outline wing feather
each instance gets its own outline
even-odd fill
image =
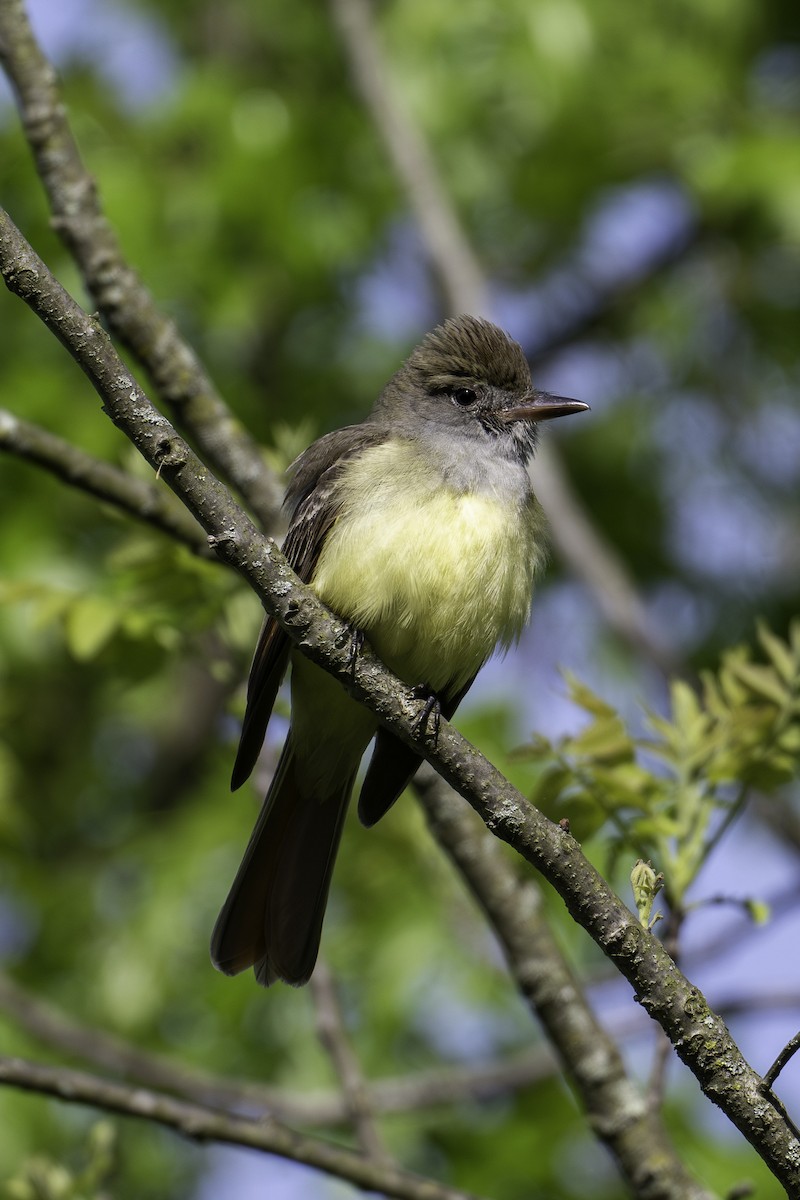
[[[283,551],[291,567],[304,583],[311,581],[325,539],[340,510],[337,485],[344,465],[369,447],[385,440],[386,430],[378,425],[366,423],[334,431],[315,442],[293,464],[285,502],[290,514],[290,523],[283,545]],[[232,773],[231,786],[234,791],[249,777],[259,756],[275,701],[289,662],[291,642],[274,618],[268,615],[262,628],[249,675],[246,708],[238,750]]]

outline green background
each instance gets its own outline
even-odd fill
[[[494,314],[530,351],[538,384],[590,401],[593,413],[552,432],[586,512],[626,565],[664,642],[694,668],[714,662],[722,647],[752,638],[756,615],[782,633],[796,608],[800,567],[800,411],[797,404],[800,285],[800,10],[792,3],[698,0],[658,5],[576,0],[396,0],[374,8],[397,97],[428,138],[447,190],[490,281]],[[13,977],[82,1020],[203,1068],[304,1089],[333,1081],[315,1038],[310,994],[215,975],[206,942],[259,802],[253,789],[229,796],[227,784],[260,609],[235,580],[24,464],[0,459],[0,955]],[[409,348],[443,313],[441,292],[375,126],[355,92],[328,8],[262,1],[125,3],[113,7],[36,4],[35,26],[57,59],[74,130],[127,256],[204,360],[231,407],[281,467],[314,436],[359,417]],[[539,1037],[462,889],[408,799],[374,832],[348,823],[323,941],[366,1073],[378,1077],[523,1050]],[[511,1096],[385,1120],[384,1133],[404,1165],[500,1200],[621,1197],[621,1186],[560,1081],[552,1079]],[[530,783],[530,767],[508,757],[534,728],[559,733],[580,723],[555,670],[563,664],[632,713],[638,701],[664,702],[656,671],[607,629],[595,599],[555,555],[519,655],[491,667],[460,725],[517,783]],[[148,478],[77,368],[18,300],[0,294],[0,404]],[[154,1129],[122,1123],[114,1197],[233,1194],[241,1163]],[[749,1177],[765,1200],[781,1193],[749,1150],[702,1101],[692,1078],[675,1066],[666,1115],[686,1162],[720,1192]],[[93,1114],[0,1090],[0,1179],[38,1152],[76,1167]],[[86,303],[76,272],[56,238],[11,104],[0,108],[0,201],[64,284]],[[321,1196],[324,1184],[269,1160],[260,1177],[272,1197]],[[578,970],[602,976],[598,953],[547,897],[562,942]],[[0,1050],[51,1057],[0,1015]],[[751,817],[754,842],[772,862],[775,806]],[[631,1069],[646,1077],[655,1045],[646,1033],[629,1043]],[[723,877],[735,891],[769,886],[763,871],[751,879],[739,858]],[[782,1040],[759,1040],[757,1023],[746,1048],[765,1068]],[[792,836],[784,831],[780,871],[795,861]],[[621,987],[609,1008],[631,1015],[634,1005]],[[730,977],[752,996],[756,980],[733,967]],[[586,848],[602,864],[602,835]],[[772,962],[792,944],[771,941]]]

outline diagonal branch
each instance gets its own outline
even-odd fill
[[[113,332],[149,373],[158,395],[165,401],[178,424],[187,430],[209,464],[240,493],[265,529],[273,525],[281,503],[279,488],[258,447],[224,403],[194,351],[182,339],[175,323],[158,310],[154,298],[125,259],[115,233],[101,209],[96,183],[83,164],[60,97],[56,73],[42,51],[29,24],[23,0],[1,0],[0,5],[0,61],[12,85],[24,129],[53,214],[53,224],[75,260],[91,296]]]
[[[48,1067],[18,1058],[0,1057],[0,1083],[28,1091],[52,1096],[71,1103],[85,1104],[133,1117],[143,1118],[172,1129],[190,1139],[201,1142],[211,1141],[256,1149],[295,1161],[347,1180],[359,1188],[406,1200],[472,1200],[467,1193],[364,1157],[356,1152],[321,1139],[299,1134],[270,1118],[253,1119],[236,1116],[139,1088],[133,1088],[83,1072],[61,1067]]]
[[[651,281],[664,275],[669,268],[681,263],[699,248],[709,232],[700,220],[693,220],[678,230],[655,249],[644,264],[635,272],[626,271],[609,283],[596,283],[577,267],[570,296],[572,303],[564,310],[549,314],[544,328],[532,330],[523,343],[523,348],[534,369],[540,366],[560,351],[601,326],[616,315],[632,308],[636,296],[642,292]],[[576,290],[579,299],[573,298]]]
[[[112,330],[149,371],[157,391],[168,404],[179,425],[187,429],[210,465],[239,491],[266,530],[272,527],[280,505],[279,491],[258,450],[222,401],[193,351],[182,340],[175,325],[159,312],[152,297],[127,263],[100,206],[96,186],[82,162],[59,97],[55,74],[32,34],[22,0],[4,0],[0,7],[0,57],[16,94],[23,125],[54,214],[54,222],[78,264],[91,293]],[[442,182],[426,141],[393,94],[367,5],[361,0],[332,0],[333,10],[359,89],[382,137],[417,218],[429,254],[446,293],[450,311],[484,311],[487,283]],[[636,590],[617,556],[597,531],[575,497],[556,451],[552,446],[541,448],[536,488],[550,519],[556,545],[576,575],[588,585],[612,629],[665,670],[673,665],[663,644],[655,635]]]
[[[630,983],[638,1002],[658,1021],[708,1097],[724,1111],[790,1193],[800,1193],[800,1145],[784,1115],[761,1089],[761,1079],[745,1060],[720,1017],[712,1011],[701,993],[686,979],[651,932],[643,928],[582,853],[577,843],[565,830],[549,821],[443,718],[433,736],[416,731],[422,705],[415,690],[400,684],[367,645],[353,663],[350,627],[323,606],[308,587],[301,584],[272,540],[263,537],[162,415],[157,412],[121,362],[104,330],[65,292],[5,214],[0,209],[0,269],[10,290],[21,297],[64,345],[102,397],[106,412],[174,491],[207,532],[209,542],[221,559],[240,573],[303,654],[335,676],[355,699],[367,705],[389,730],[418,750],[473,807],[490,830],[513,847],[557,889],[573,919],[582,926]]]
[[[634,1083],[627,1076],[618,1047],[596,1019],[552,935],[543,913],[540,891],[531,880],[521,880],[514,874],[498,843],[475,820],[433,770],[427,766],[418,773],[414,785],[433,833],[457,868],[500,942],[512,977],[551,1041],[586,1113],[594,1133],[609,1149],[634,1197],[644,1200],[714,1200],[711,1194],[690,1178],[670,1143],[658,1115],[652,1111]]]
[[[361,1151],[374,1161],[389,1162],[391,1157],[374,1119],[366,1082],[357,1057],[347,1032],[332,972],[324,961],[319,959],[310,982],[314,999],[318,1035],[338,1076],[349,1122],[353,1127]]]
[[[0,450],[36,464],[63,481],[113,506],[168,535],[202,557],[212,557],[202,530],[183,508],[176,505],[169,494],[162,487],[137,478],[93,456],[35,424],[25,421],[6,410],[0,408]]]
[[[421,232],[426,249],[446,297],[447,307],[452,313],[469,312],[480,314],[486,310],[486,280],[440,177],[431,151],[421,131],[409,118],[393,91],[373,25],[368,4],[361,0],[331,0],[332,13],[348,56],[354,80],[386,148],[396,173],[402,184]]]

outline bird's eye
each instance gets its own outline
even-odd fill
[[[451,395],[456,404],[462,407],[467,407],[477,400],[477,394],[475,390],[467,387],[460,387],[452,390]]]

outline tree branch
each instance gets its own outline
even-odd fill
[[[320,1139],[296,1133],[269,1117],[256,1120],[224,1113],[154,1092],[119,1084],[87,1073],[60,1067],[48,1067],[18,1058],[0,1057],[0,1083],[28,1091],[52,1096],[71,1103],[85,1104],[126,1115],[145,1119],[170,1128],[194,1141],[210,1141],[253,1148],[298,1162],[346,1180],[364,1190],[377,1192],[404,1200],[477,1200],[463,1192],[364,1157],[351,1150]]]
[[[531,880],[522,881],[513,873],[497,842],[475,820],[433,770],[427,766],[418,772],[414,784],[432,831],[456,867],[500,941],[510,973],[552,1043],[586,1113],[593,1132],[612,1154],[633,1196],[643,1200],[713,1200],[712,1195],[692,1179],[677,1156],[658,1117],[627,1076],[619,1050],[592,1013],[543,916],[540,891]]]
[[[87,493],[168,535],[201,557],[213,558],[202,530],[183,508],[176,505],[164,487],[141,480],[94,457],[68,442],[32,423],[22,420],[7,410],[0,409],[0,450],[36,464],[66,483]]]
[[[166,401],[179,424],[188,430],[211,466],[240,492],[265,529],[271,528],[280,505],[279,491],[258,450],[217,393],[193,351],[182,340],[175,325],[159,312],[150,294],[125,261],[116,238],[100,208],[95,182],[83,166],[58,93],[55,73],[32,35],[22,0],[6,0],[0,7],[0,57],[14,89],[24,128],[53,211],[55,225],[78,264],[92,296],[114,332],[149,371],[159,395]],[[331,0],[333,13],[349,57],[355,81],[381,135],[416,218],[451,311],[484,312],[487,283],[442,182],[427,143],[393,93],[365,0]],[[550,519],[556,546],[577,577],[583,579],[615,633],[665,671],[675,666],[665,647],[655,635],[635,587],[611,546],[602,538],[575,497],[555,448],[543,445],[538,459],[537,492]]]
[[[113,332],[150,374],[158,395],[165,401],[180,426],[187,430],[210,465],[240,493],[266,530],[273,525],[282,501],[278,484],[265,464],[259,448],[222,400],[194,351],[182,339],[175,324],[159,311],[151,294],[125,259],[116,236],[102,210],[95,181],[84,167],[59,94],[57,75],[42,51],[29,24],[23,0],[2,0],[0,7],[0,61],[12,85],[24,130],[53,214],[53,224],[77,264],[88,290]]]
[[[577,268],[570,291],[571,303],[568,309],[551,313],[545,327],[534,330],[524,339],[523,348],[534,369],[541,366],[559,352],[600,326],[618,312],[623,312],[634,304],[635,298],[651,281],[665,273],[667,269],[685,260],[701,243],[708,231],[699,220],[694,220],[675,232],[672,238],[659,245],[639,270],[633,273],[626,272],[610,283],[599,285]],[[576,299],[574,293],[583,291],[583,295]]]
[[[419,751],[474,808],[491,831],[511,845],[556,888],[571,914],[632,985],[638,1002],[659,1022],[709,1098],[723,1110],[789,1191],[800,1192],[800,1146],[785,1118],[762,1092],[760,1077],[749,1067],[721,1019],[711,1010],[701,993],[685,978],[653,935],[642,927],[582,853],[574,838],[531,806],[515,788],[444,719],[432,736],[415,734],[414,722],[424,705],[414,691],[398,682],[367,645],[353,663],[350,627],[323,606],[308,587],[300,583],[271,539],[265,539],[149,401],[120,361],[106,333],[64,291],[0,209],[0,268],[9,288],[21,297],[68,349],[103,398],[105,411],[177,494],[206,531],[218,556],[242,575],[302,653],[334,675],[354,698],[368,706],[385,726]]]
[[[269,1113],[283,1122],[314,1126],[344,1126],[349,1120],[348,1108],[340,1091],[323,1090],[296,1092],[259,1083],[223,1077],[188,1066],[134,1044],[95,1025],[87,1026],[0,973],[0,1010],[36,1041],[135,1083],[171,1093],[212,1108],[252,1115]],[[543,1045],[527,1052],[473,1066],[435,1067],[410,1075],[365,1081],[368,1107],[373,1114],[397,1114],[472,1100],[488,1099],[522,1089],[553,1075],[556,1063]]]
[[[486,310],[486,283],[480,266],[440,178],[432,153],[422,133],[410,119],[394,94],[373,25],[369,6],[362,0],[331,0],[331,10],[347,54],[353,78],[383,142],[417,221],[427,251],[445,295],[448,309],[453,313],[468,312],[479,314]]]
[[[311,979],[311,985],[315,1005],[318,1036],[327,1052],[339,1079],[348,1119],[354,1130],[361,1151],[375,1161],[386,1162],[391,1161],[387,1148],[373,1119],[367,1086],[356,1055],[347,1033],[332,973],[324,961],[318,960]]]
[[[414,123],[391,86],[391,72],[383,56],[367,0],[330,0],[333,17],[339,30],[352,75],[367,110],[384,143],[389,159],[418,223],[429,258],[439,280],[451,313],[485,313],[487,305],[488,282],[441,179],[433,156],[421,130]],[[536,491],[549,520],[556,546],[575,576],[585,582],[609,625],[623,641],[651,659],[663,671],[674,665],[665,647],[658,640],[633,582],[610,544],[592,523],[573,490],[556,448],[550,443],[539,447],[535,469]]]

